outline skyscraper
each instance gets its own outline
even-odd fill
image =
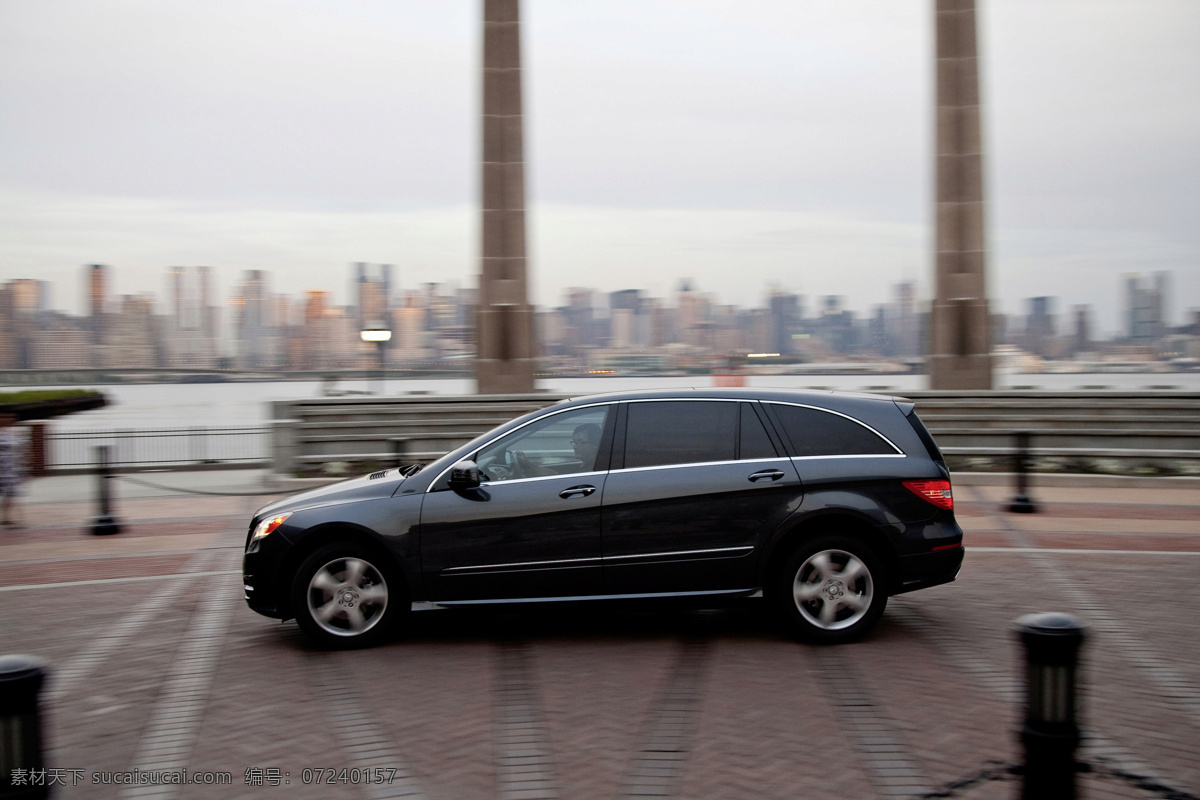
[[[169,313],[167,359],[168,365],[176,367],[211,368],[216,366],[218,354],[218,308],[211,305],[214,294],[211,267],[172,267],[168,269]]]
[[[274,331],[269,312],[267,279],[264,270],[247,270],[237,293],[233,298],[234,322],[239,366],[248,369],[260,369],[277,364]]]
[[[1128,337],[1132,343],[1145,345],[1155,342],[1164,335],[1166,325],[1164,303],[1167,290],[1168,274],[1164,272],[1156,272],[1151,279],[1146,279],[1139,275],[1125,275],[1126,295],[1126,328]]]
[[[105,328],[105,314],[107,302],[108,282],[108,267],[100,264],[85,265],[85,271],[87,291],[86,304],[89,318],[88,325],[92,345],[101,344],[104,338]]]
[[[1025,349],[1032,353],[1042,356],[1050,355],[1050,343],[1056,334],[1053,310],[1053,302],[1054,298],[1043,296],[1028,299],[1029,312],[1026,318],[1024,335]]]

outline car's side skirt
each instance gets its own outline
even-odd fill
[[[664,599],[686,597],[715,596],[741,596],[751,598],[762,597],[761,588],[745,588],[747,589],[653,593],[623,594],[521,598],[479,599],[433,602],[421,601],[412,603],[412,611],[424,611],[452,607],[472,605],[491,605],[598,601],[609,600]]]

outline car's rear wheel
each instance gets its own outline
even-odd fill
[[[374,644],[388,634],[406,609],[407,597],[402,584],[387,560],[377,552],[355,544],[331,544],[317,550],[302,563],[295,576],[292,589],[292,606],[299,626],[315,642],[323,647],[340,649]]]
[[[806,542],[790,554],[779,572],[773,595],[786,620],[795,633],[808,640],[831,643],[855,640],[867,632],[879,621],[887,602],[883,567],[881,561],[869,547],[854,538],[838,535],[826,535]]]

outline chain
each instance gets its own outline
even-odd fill
[[[1158,796],[1167,800],[1200,800],[1196,795],[1167,786],[1152,778],[1127,771],[1113,765],[1110,760],[1103,757],[1097,757],[1097,763],[1081,763],[1079,767],[1080,771],[1088,771],[1102,779],[1114,779],[1126,782],[1144,791]]]
[[[944,784],[941,788],[936,789],[914,796],[914,800],[924,800],[928,798],[949,798],[957,796],[963,791],[977,785],[999,780],[1005,780],[1020,772],[1020,767],[993,760],[984,761],[985,766],[973,775]]]
[[[197,490],[163,485],[119,475],[111,477],[145,487],[188,494],[212,496],[241,497],[294,494],[300,492],[307,491],[314,487],[306,487],[290,490],[250,492],[218,492]]]
[[[1152,795],[1168,800],[1200,800],[1196,795],[1167,786],[1152,778],[1127,771],[1115,766],[1106,758],[1098,757],[1095,762],[1076,761],[1076,771],[1081,774],[1089,773],[1100,779],[1122,781]],[[1010,764],[988,759],[982,769],[970,776],[950,782],[937,789],[914,796],[911,800],[931,800],[935,798],[951,798],[959,796],[964,792],[974,786],[1000,780],[1005,780],[1021,775],[1024,771],[1022,765]]]

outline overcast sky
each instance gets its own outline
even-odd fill
[[[109,263],[117,292],[163,291],[167,265],[215,265],[224,297],[245,268],[271,269],[275,291],[327,288],[347,303],[351,262],[394,263],[405,289],[427,281],[473,282],[477,267],[481,1],[477,0],[0,0],[0,278],[37,277],[54,281],[54,307],[82,311],[81,264]],[[532,301],[556,305],[569,285],[672,294],[683,276],[730,303],[759,306],[770,286],[815,296],[840,293],[858,310],[888,299],[895,281],[915,278],[927,297],[931,283],[933,0],[604,0],[523,0],[522,15]],[[1023,311],[1025,297],[1047,294],[1095,306],[1103,331],[1117,328],[1122,273],[1172,270],[1171,320],[1200,305],[1200,3],[1195,0],[979,0],[990,293],[1000,310]]]

